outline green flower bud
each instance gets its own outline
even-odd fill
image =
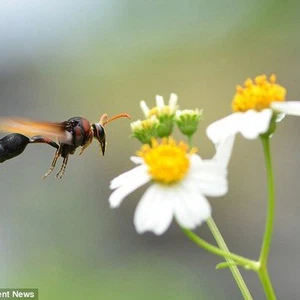
[[[199,122],[202,117],[203,113],[203,110],[196,109],[194,110],[177,110],[176,113],[175,121],[178,127],[183,134],[187,136],[192,136],[197,130]]]
[[[158,117],[159,123],[156,128],[157,134],[157,136],[161,138],[170,136],[172,134],[175,115],[176,114],[163,114]]]
[[[137,138],[141,143],[146,144],[151,144],[151,139],[157,137],[157,126],[159,126],[159,122],[156,116],[151,116],[153,117],[143,120],[144,121],[138,120],[136,121],[131,123],[131,125],[132,137]]]

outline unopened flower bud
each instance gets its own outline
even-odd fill
[[[187,136],[191,136],[197,131],[198,125],[203,113],[203,110],[196,109],[194,110],[177,110],[175,120],[178,127],[183,134]]]
[[[138,139],[141,143],[146,144],[150,144],[152,138],[156,138],[157,136],[157,128],[159,124],[159,122],[156,116],[151,116],[153,117],[143,120],[144,121],[138,120],[136,121],[131,123],[132,137],[134,137]]]

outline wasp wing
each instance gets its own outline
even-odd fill
[[[15,117],[17,118],[0,118],[0,131],[5,132],[15,133],[19,133],[24,135],[30,137],[37,135],[41,135],[49,138],[56,141],[70,144],[72,139],[72,134],[66,130],[66,122],[59,123],[51,122],[39,121],[21,118]]]

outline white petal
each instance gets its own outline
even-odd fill
[[[256,139],[261,134],[265,133],[269,128],[270,121],[272,116],[272,109],[265,109],[259,112],[253,110],[249,110],[245,113],[237,112],[230,115],[209,125],[206,132],[208,136],[215,144],[219,144],[223,140],[239,132],[247,139]]]
[[[136,156],[131,156],[130,159],[133,163],[137,164],[141,164],[145,161],[140,157]]]
[[[192,188],[196,187],[200,189],[203,194],[209,196],[221,196],[227,193],[228,188],[227,177],[227,169],[224,163],[221,160],[221,163],[217,160],[215,158],[211,160],[202,160],[198,155],[194,154],[191,158],[191,164],[189,172],[187,176],[183,181],[183,184]]]
[[[141,109],[147,119],[149,113],[149,109],[145,101],[143,99],[141,102],[140,100],[140,105]]]
[[[169,108],[170,106],[171,110],[175,110],[177,104],[178,98],[177,94],[173,93],[171,93],[169,101]]]
[[[211,214],[211,208],[206,198],[195,190],[191,189],[186,189],[182,186],[177,189],[175,201],[175,217],[179,224],[183,227],[189,229],[193,229],[209,218]]]
[[[222,140],[226,139],[231,136],[235,135],[239,130],[239,126],[241,123],[242,114],[240,113],[234,113],[230,115],[211,124],[207,127],[206,131],[207,135],[215,144],[219,144]]]
[[[137,130],[136,129],[141,127],[142,125],[142,121],[140,120],[138,120],[130,123],[131,129],[133,131]]]
[[[225,195],[228,191],[228,182],[226,178],[218,177],[213,177],[206,176],[206,178],[198,178],[196,177],[192,179],[194,180],[190,182],[190,186],[196,186],[204,195],[212,197],[219,197]]]
[[[142,233],[146,231],[151,231],[158,235],[159,235],[165,232],[169,226],[172,220],[173,216],[173,200],[172,193],[169,193],[168,189],[155,184],[153,184],[145,193],[139,203],[136,209],[134,217],[134,224],[136,229],[138,233]]]
[[[201,159],[201,157],[195,154],[191,156],[190,161],[191,162],[190,169],[190,174],[194,173],[199,174],[199,177],[203,172],[204,176],[207,173],[220,174],[220,176],[227,176],[227,169],[225,166],[214,159],[204,159],[206,160]]]
[[[139,177],[147,175],[147,167],[144,165],[140,165],[142,166],[138,166],[128,171],[123,173],[111,180],[110,185],[110,189],[115,189],[122,185],[126,185],[126,184],[136,180],[136,178],[138,179]]]
[[[161,110],[164,106],[164,100],[162,96],[158,95],[156,95],[156,105],[159,110]]]
[[[203,194],[207,196],[217,197],[222,196],[228,192],[227,170],[225,166],[216,162],[212,160],[204,160],[200,165],[191,167],[190,172],[187,177],[183,182],[183,184],[191,189],[198,188],[201,192]]]
[[[126,185],[123,185],[118,188],[110,195],[109,200],[110,206],[111,208],[115,208],[119,206],[125,197],[140,187],[148,182],[149,182],[149,176],[139,176],[139,177],[135,179],[135,181],[128,182]]]
[[[223,140],[218,144],[216,146],[216,153],[212,160],[214,160],[223,165],[226,167],[227,167],[231,156],[234,142],[235,138],[235,135],[233,135]]]
[[[254,110],[250,110],[244,113],[243,112],[243,117],[241,120],[241,122],[239,130],[242,135],[247,139],[254,139],[258,138],[260,134],[266,133],[268,131],[273,112],[271,109],[265,109],[259,112],[258,112]]]
[[[298,116],[300,116],[300,101],[289,101],[287,102],[272,102],[270,107],[276,111],[277,111],[291,115]]]
[[[195,166],[201,164],[202,160],[203,161],[201,157],[197,154],[193,154],[190,156],[190,160],[191,166]]]

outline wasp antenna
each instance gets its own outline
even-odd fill
[[[99,122],[102,126],[107,123],[108,117],[108,115],[107,114],[103,114],[101,117]]]
[[[131,116],[129,114],[123,113],[121,114],[119,114],[112,117],[108,119],[108,118],[107,114],[102,115],[101,120],[100,118],[100,123],[103,127],[104,126],[109,123],[117,119],[122,118],[126,118],[131,119]]]

